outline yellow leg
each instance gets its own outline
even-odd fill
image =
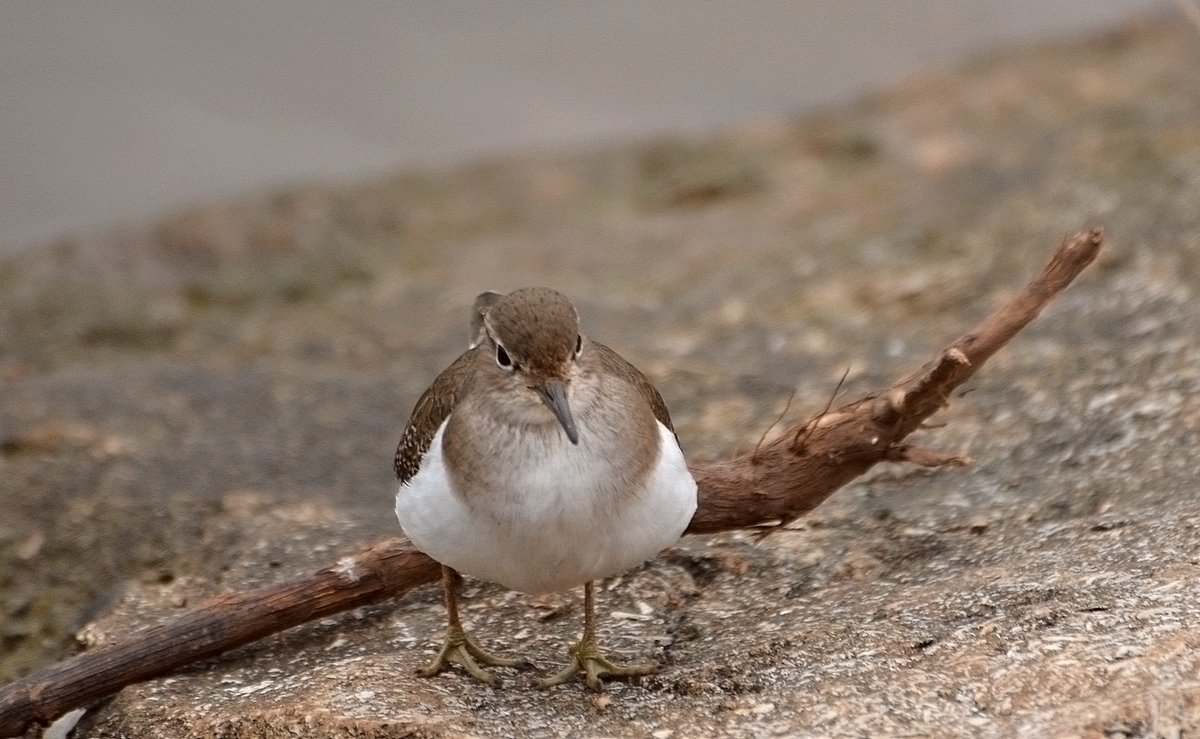
[[[458,592],[461,576],[451,568],[443,566],[442,570],[444,594],[447,612],[447,630],[444,642],[436,657],[424,668],[419,671],[422,676],[431,677],[449,668],[453,662],[461,665],[470,676],[492,687],[499,687],[499,680],[493,674],[481,667],[479,662],[490,666],[524,669],[534,666],[526,660],[499,657],[486,652],[467,636],[461,624],[458,607]]]
[[[584,631],[580,642],[570,648],[571,663],[560,672],[539,682],[538,687],[543,689],[553,687],[572,680],[582,672],[587,688],[595,691],[603,690],[602,678],[621,679],[652,674],[657,671],[657,666],[652,664],[638,665],[617,665],[605,657],[598,647],[595,612],[594,583],[590,581],[585,584],[584,599]]]

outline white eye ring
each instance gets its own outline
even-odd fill
[[[577,358],[581,355],[583,347],[582,342],[582,334],[577,335],[577,340],[574,352],[574,357]]]
[[[503,346],[497,342],[496,345],[496,352],[495,356],[497,364],[502,368],[511,371],[515,369],[515,364]]]

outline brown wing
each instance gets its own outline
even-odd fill
[[[394,469],[401,484],[405,484],[416,474],[437,430],[453,409],[462,394],[464,387],[471,376],[471,365],[476,349],[466,351],[440,374],[418,400],[412,412],[406,429],[398,445],[394,460]]]
[[[638,390],[650,403],[656,419],[674,433],[673,425],[666,405],[658,391],[650,382],[643,373],[613,350],[602,344],[592,341],[598,358],[606,371],[624,378]]]

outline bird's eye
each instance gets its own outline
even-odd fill
[[[582,351],[582,335],[577,335],[577,339],[574,352],[574,356],[577,358],[581,355]]]
[[[514,364],[504,347],[497,343],[496,346],[496,363],[502,368],[509,370],[514,369]]]

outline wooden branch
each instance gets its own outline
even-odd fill
[[[1097,256],[1104,237],[1097,229],[1067,237],[1042,272],[1021,291],[986,318],[982,324],[941,351],[935,359],[887,388],[804,422],[761,448],[718,463],[691,465],[700,488],[700,504],[687,532],[697,534],[754,526],[769,522],[788,523],[816,507],[832,493],[880,461],[912,461],[925,466],[963,464],[965,458],[903,445],[903,440],[946,404],[951,392],[976,373],[982,364],[1039,314]]]
[[[805,421],[761,448],[721,462],[692,465],[701,500],[687,533],[698,534],[791,521],[816,507],[832,493],[880,461],[905,461],[927,466],[962,465],[967,458],[904,444],[903,440],[946,403],[949,395],[1054,299],[1096,256],[1104,239],[1099,229],[1068,237],[1042,272],[1020,293],[991,314],[976,330],[958,339],[925,366],[886,389]],[[438,578],[439,565],[398,538],[379,543],[306,577],[253,591],[224,594],[174,619],[143,629],[127,639],[82,653],[0,689],[0,736],[17,736],[33,724],[49,722],[67,711],[110,695],[127,685],[156,677],[314,619],[399,595]]]
[[[0,737],[20,735],[32,723],[46,723],[76,707],[84,706],[112,694],[127,685],[164,675],[195,661],[211,657],[303,623],[402,593],[416,586],[438,579],[441,567],[425,555],[415,551],[406,540],[394,539],[373,545],[311,575],[253,591],[228,593],[213,598],[195,609],[163,623],[140,630],[126,640],[92,649],[17,681],[0,690]]]

